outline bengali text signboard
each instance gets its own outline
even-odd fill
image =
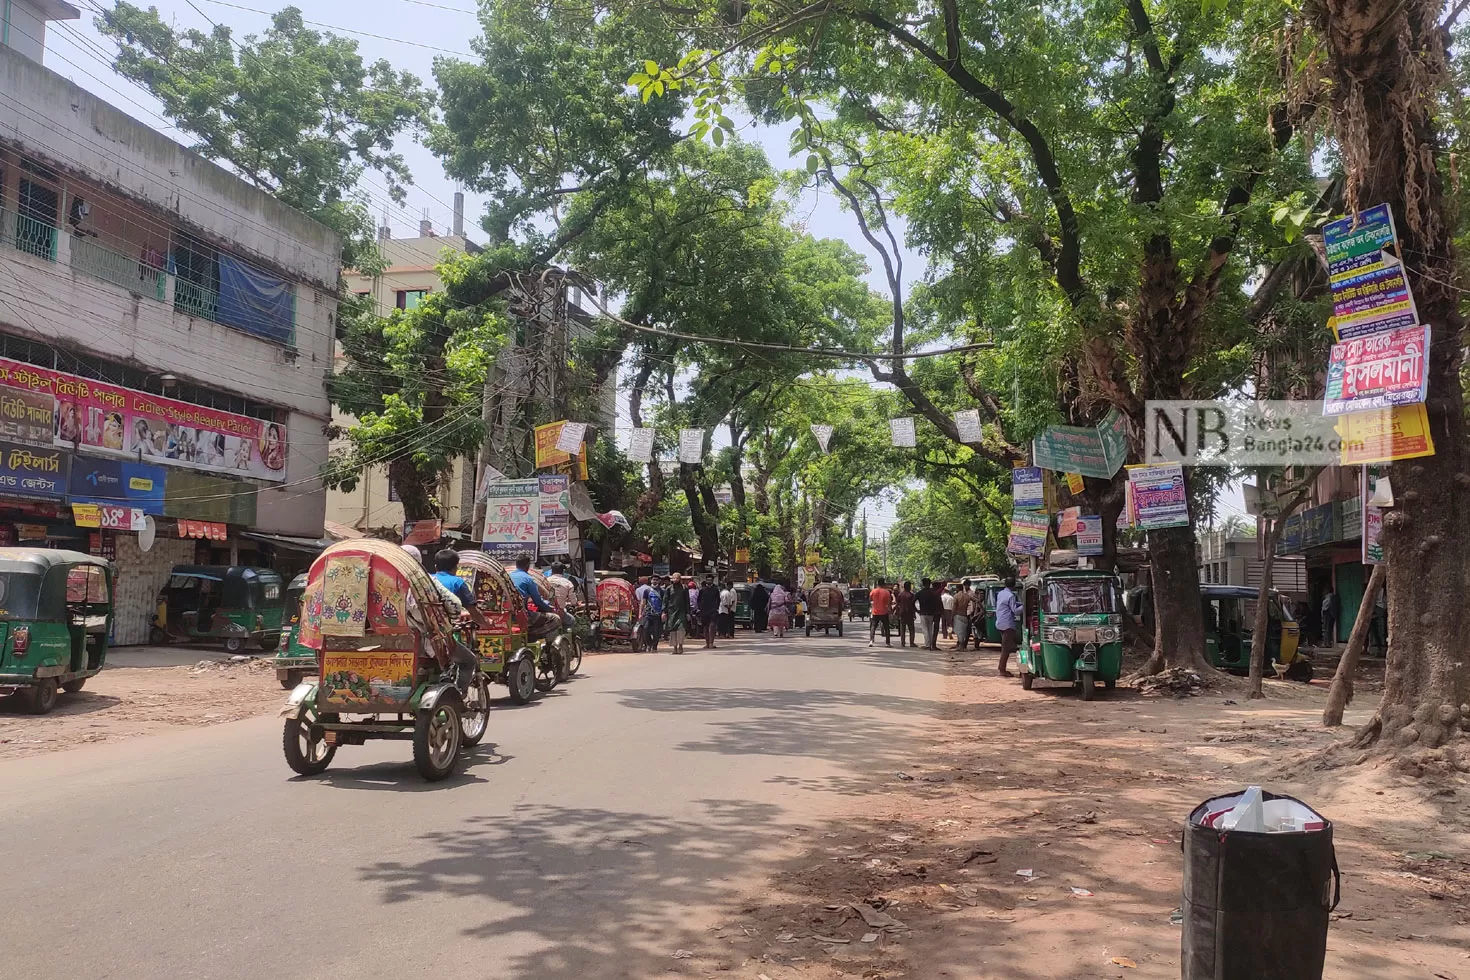
[[[1082,515],[1077,519],[1076,534],[1077,554],[1084,556],[1099,556],[1103,554],[1103,529],[1101,516],[1095,515]]]
[[[1136,525],[1144,531],[1189,525],[1189,512],[1182,465],[1178,463],[1129,466],[1129,477]]]
[[[1013,472],[1013,504],[1018,509],[1044,509],[1046,505],[1042,471],[1040,467],[1014,467]]]
[[[1338,417],[1337,430],[1342,437],[1341,465],[1353,465],[1416,458],[1435,454],[1435,448],[1429,429],[1426,407],[1422,404],[1395,406],[1390,409],[1347,414]]]
[[[539,520],[540,484],[537,479],[511,481],[499,481],[489,485],[486,500],[486,513],[482,547],[484,551],[498,558],[513,561],[523,553],[535,557],[539,542]]]
[[[1050,517],[1044,513],[1015,510],[1012,516],[1007,551],[1011,553],[1038,556],[1044,555],[1050,527]]]
[[[1397,250],[1396,232],[1391,212],[1387,205],[1380,205],[1324,225],[1324,244],[1333,299],[1335,329],[1340,340],[1348,340],[1382,331],[1412,326],[1418,322],[1417,310]]]
[[[1430,329],[1426,324],[1373,334],[1335,344],[1330,355],[1323,401],[1323,414],[1328,416],[1421,403],[1425,400],[1427,384],[1426,360],[1430,342]]]

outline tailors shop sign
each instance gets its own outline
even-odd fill
[[[30,497],[59,499],[66,496],[70,465],[70,454],[59,449],[0,442],[0,493]]]
[[[84,448],[102,455],[151,458],[175,466],[277,482],[286,480],[286,438],[283,424],[222,411],[96,381],[0,357],[0,396],[18,391],[53,400],[54,411],[53,445],[74,449]]]

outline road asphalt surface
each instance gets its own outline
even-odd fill
[[[743,632],[714,651],[588,656],[580,677],[522,708],[497,699],[488,735],[455,777],[434,785],[417,777],[406,741],[342,747],[327,774],[295,778],[282,757],[279,720],[266,717],[0,763],[0,812],[7,855],[0,891],[0,976],[42,980],[235,980],[341,978],[645,978],[677,970],[676,950],[708,944],[707,926],[760,886],[793,830],[853,809],[870,777],[904,767],[940,704],[942,653],[869,646],[858,623],[845,639],[796,636],[780,641]]]

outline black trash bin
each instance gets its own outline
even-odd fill
[[[1239,793],[1209,799],[1191,811],[1184,833],[1182,980],[1322,980],[1329,916],[1341,894],[1331,823],[1295,798],[1262,792],[1263,801],[1289,800],[1313,813],[1312,831],[1265,833],[1218,829],[1205,823],[1210,815],[1229,808]]]

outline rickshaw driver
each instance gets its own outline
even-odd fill
[[[456,637],[452,637],[448,652],[448,658],[455,668],[455,686],[462,694],[466,694],[479,666],[479,657]],[[466,617],[481,627],[488,626],[488,622],[473,602],[467,606],[435,576],[430,576],[450,621],[456,624]],[[421,630],[428,633],[418,615],[417,602],[411,589],[406,593],[406,607],[410,619],[417,622]],[[400,547],[417,561],[421,561],[421,553],[416,546],[404,544]],[[435,558],[438,565],[443,552]]]
[[[526,603],[528,612],[531,614],[530,633],[533,637],[540,637],[552,634],[563,625],[563,620],[552,605],[543,598],[538,587],[530,573],[531,559],[527,553],[516,557],[515,570],[508,573],[511,581]]]

